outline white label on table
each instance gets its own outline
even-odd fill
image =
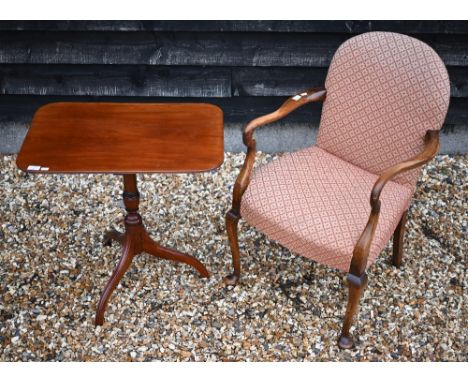
[[[307,94],[307,92],[302,93],[299,95],[303,96],[306,96]]]
[[[37,171],[41,170],[41,166],[31,165],[30,164],[27,168],[28,171]]]
[[[41,167],[40,170],[43,171],[48,171],[49,169],[49,167]]]
[[[299,101],[297,100],[301,99],[301,95],[296,95],[293,97],[291,98],[295,101]]]

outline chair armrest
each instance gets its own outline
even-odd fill
[[[243,132],[243,142],[248,147],[255,143],[253,136],[254,131],[259,127],[274,122],[283,118],[299,107],[311,102],[323,101],[326,96],[326,90],[319,88],[313,88],[291,97],[284,102],[279,109],[269,114],[257,118],[248,123]]]
[[[269,114],[257,118],[248,123],[243,132],[243,141],[247,148],[247,153],[243,166],[234,186],[233,199],[231,212],[240,217],[240,205],[242,196],[248,186],[252,169],[255,161],[256,149],[256,142],[253,136],[255,130],[260,127],[278,120],[282,119],[296,109],[308,103],[312,102],[323,101],[326,96],[326,90],[319,88],[313,88],[307,91],[291,97],[283,103],[279,109]]]
[[[413,158],[395,165],[387,169],[382,173],[374,184],[370,198],[371,212],[367,224],[358,241],[354,249],[349,272],[359,277],[364,272],[367,266],[367,261],[370,247],[377,225],[380,212],[380,195],[387,182],[400,173],[414,169],[428,162],[435,157],[439,149],[439,130],[430,130],[426,132],[424,148],[422,152]]]

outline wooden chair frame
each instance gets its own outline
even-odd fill
[[[425,137],[425,145],[423,150],[419,155],[395,165],[382,172],[373,187],[370,196],[371,212],[367,223],[355,246],[347,278],[349,293],[348,302],[341,334],[338,342],[339,348],[348,349],[353,346],[353,340],[350,334],[350,328],[359,305],[360,298],[367,285],[367,277],[366,270],[369,252],[378,222],[380,211],[380,195],[387,182],[400,173],[419,167],[433,159],[439,150],[439,130],[428,130]],[[283,103],[281,107],[272,113],[257,118],[248,123],[243,132],[243,141],[247,148],[245,161],[235,183],[233,194],[232,206],[226,215],[226,226],[231,249],[234,272],[225,278],[227,284],[234,285],[239,281],[241,267],[238,240],[238,222],[241,217],[240,209],[242,197],[249,184],[250,179],[256,156],[256,142],[254,138],[254,132],[258,128],[283,118],[298,108],[310,102],[324,101],[326,97],[326,90],[321,88],[314,88],[290,98]],[[403,242],[407,217],[407,210],[402,216],[393,236],[393,265],[400,267],[402,259]]]

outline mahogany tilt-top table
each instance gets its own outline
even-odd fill
[[[161,258],[185,263],[195,268],[202,277],[208,277],[209,273],[203,264],[194,257],[160,245],[151,239],[144,226],[138,210],[139,202],[136,173],[183,173],[207,171],[217,168],[222,164],[224,156],[223,111],[215,105],[199,103],[178,103],[156,104],[65,102],[45,105],[36,112],[17,159],[17,166],[24,171],[43,174],[106,173],[123,175],[123,198],[126,210],[124,234],[113,229],[105,234],[104,243],[109,246],[113,239],[122,245],[122,255],[100,298],[96,314],[95,325],[103,325],[105,307],[113,291],[131,264],[133,257],[143,252]]]

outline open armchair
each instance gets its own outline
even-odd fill
[[[438,134],[448,109],[450,89],[447,71],[439,56],[423,42],[400,34],[384,32],[370,32],[351,38],[339,47],[330,66],[324,89],[312,89],[288,99],[276,112],[254,119],[246,127],[242,136],[248,152],[245,161],[234,187],[232,206],[226,216],[226,225],[232,253],[234,272],[226,277],[226,282],[232,285],[238,282],[241,270],[237,226],[241,216],[249,223],[292,251],[321,263],[348,273],[349,298],[341,334],[338,343],[341,348],[351,348],[353,344],[350,328],[362,294],[367,284],[366,270],[374,262],[393,234],[393,265],[400,267],[407,213],[419,174],[418,168],[429,161],[437,154],[439,146]],[[280,119],[307,103],[324,101],[316,146],[290,153],[252,171],[256,152],[255,129]]]

